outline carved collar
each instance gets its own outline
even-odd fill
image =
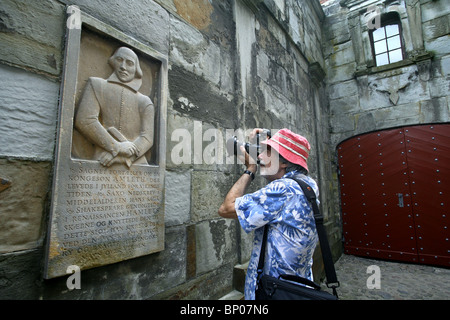
[[[136,92],[138,92],[138,91],[142,84],[142,79],[135,78],[131,81],[126,83],[121,81],[117,76],[115,73],[112,73],[110,77],[106,80],[109,82],[116,83],[124,86],[127,87]]]

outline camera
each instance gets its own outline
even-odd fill
[[[256,135],[256,143],[252,144],[247,142],[248,143],[240,142],[235,135],[227,140],[227,149],[228,153],[236,156],[241,154],[240,146],[243,145],[246,151],[252,158],[256,160],[259,165],[259,161],[258,156],[262,151],[260,142],[271,137],[271,131],[268,129],[263,129],[258,133]]]

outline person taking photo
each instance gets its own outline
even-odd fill
[[[318,239],[313,211],[300,186],[293,178],[300,179],[307,183],[318,196],[319,192],[317,184],[308,174],[307,161],[311,146],[306,138],[287,129],[281,129],[269,139],[261,142],[264,150],[258,157],[261,175],[268,181],[267,185],[253,193],[246,194],[247,189],[254,178],[257,171],[257,164],[249,155],[242,145],[240,159],[245,164],[246,170],[230,189],[218,211],[219,215],[224,218],[238,219],[241,226],[246,233],[254,231],[254,243],[245,281],[245,299],[254,301],[257,284],[257,270],[265,226],[268,225],[267,241],[263,274],[278,278],[279,274],[287,274],[299,276],[313,281],[312,269],[313,255]],[[254,129],[249,139],[253,139],[263,129]]]

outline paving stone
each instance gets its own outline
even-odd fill
[[[388,261],[371,259],[347,255],[342,255],[335,264],[336,271],[340,286],[338,293],[340,300],[450,300],[450,288],[445,284],[449,282],[450,278],[450,269],[433,266]],[[369,289],[367,286],[367,280],[372,274],[367,272],[367,267],[374,265],[380,267],[380,289]],[[329,290],[323,285],[324,290]]]

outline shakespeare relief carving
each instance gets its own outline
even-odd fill
[[[76,7],[71,6],[66,9],[70,14],[66,31],[64,70],[62,76],[57,140],[45,261],[43,273],[46,280],[66,275],[69,266],[77,266],[81,271],[119,262],[165,250],[164,194],[166,141],[168,60],[165,55],[87,14]],[[69,23],[74,15],[78,15],[79,23]]]
[[[126,165],[129,169],[133,164],[148,165],[146,154],[153,146],[154,136],[154,125],[155,109],[151,99],[138,91],[142,84],[142,70],[140,66],[138,57],[133,50],[126,47],[119,47],[107,62],[114,71],[108,79],[104,79],[96,77],[90,77],[84,89],[75,118],[75,128],[89,141],[94,145],[94,151],[90,160],[98,160],[105,168],[116,164]]]

